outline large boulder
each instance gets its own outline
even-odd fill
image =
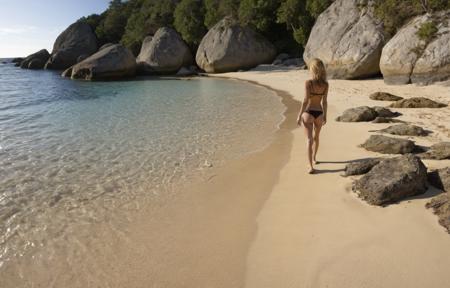
[[[89,24],[82,22],[76,22],[70,26],[58,36],[53,46],[52,54],[45,67],[48,69],[63,70],[77,63],[77,60],[80,56],[85,55],[89,56],[96,52],[98,48],[97,37]]]
[[[445,107],[448,105],[442,103],[436,102],[430,99],[422,97],[413,97],[411,98],[405,99],[397,101],[391,104],[390,107],[397,108],[440,108]]]
[[[346,165],[344,173],[343,177],[344,176],[349,176],[366,174],[367,173],[381,161],[383,159],[377,158],[368,158],[362,160],[350,162],[350,163]]]
[[[413,19],[400,29],[392,39],[384,46],[380,62],[380,66],[384,79],[387,84],[397,84],[418,83],[423,84],[450,79],[450,49],[447,48],[450,41],[450,33],[448,33],[448,28],[450,24],[450,12],[442,12],[437,14],[427,14],[419,16]],[[433,22],[436,24],[437,31],[434,36],[430,40],[422,39],[417,35],[420,28]]]
[[[137,63],[140,71],[146,74],[173,74],[180,70],[181,67],[188,66],[193,63],[193,58],[190,49],[180,36],[173,28],[164,27],[157,30],[156,34],[152,38],[152,35],[144,39],[140,53],[137,58]]]
[[[406,198],[427,192],[427,169],[419,158],[411,154],[407,154],[396,158],[385,159],[375,166],[365,175],[360,179],[355,181],[353,188],[359,195],[365,201],[372,205],[385,205],[393,202],[397,202]]]
[[[428,174],[428,179],[429,183],[435,187],[444,191],[450,192],[450,167],[446,167],[448,168],[444,168],[432,171]]]
[[[204,37],[201,42],[197,51],[196,57],[196,61],[199,67],[209,73],[220,73],[252,68],[260,64],[265,64],[272,63],[276,55],[276,49],[272,44],[261,35],[257,33],[248,27],[242,27],[233,18],[226,17],[213,26]]]
[[[44,67],[39,67],[38,62],[39,61],[44,63],[48,60],[50,56],[49,52],[45,49],[43,49],[39,51],[32,54],[28,56],[20,62],[20,67],[26,69],[30,68],[30,63],[34,61],[35,61],[35,63],[31,65],[31,69],[41,69]]]
[[[394,95],[386,92],[374,92],[376,93],[372,93],[369,97],[370,99],[380,101],[395,101],[402,100],[403,98],[399,96]]]
[[[432,209],[439,219],[439,223],[445,228],[446,228],[447,232],[450,233],[450,192],[448,192],[439,195],[433,198],[426,206],[427,208]]]
[[[362,107],[350,108],[344,111],[342,115],[337,117],[336,120],[342,122],[365,122],[374,120],[378,115],[376,111],[374,109],[367,106],[360,106]]]
[[[441,142],[431,146],[429,150],[427,152],[420,154],[420,157],[424,159],[442,160],[446,159],[450,159],[450,142]]]
[[[64,76],[69,76],[73,79],[94,80],[101,80],[123,78],[134,76],[136,71],[136,60],[131,51],[120,44],[116,44],[105,48],[79,63],[70,68],[64,72]]]
[[[318,58],[322,60],[326,66],[328,74],[331,78],[346,79],[362,78],[378,74],[380,73],[379,62],[383,45],[385,41],[383,30],[383,26],[373,15],[373,1],[369,1],[367,5],[363,6],[360,0],[335,0],[317,19],[313,27],[304,52],[303,57],[307,65],[314,58]]]
[[[380,132],[394,135],[407,136],[424,136],[428,135],[428,132],[421,127],[415,125],[407,124],[400,124],[398,125],[390,126],[384,129],[380,130]]]
[[[400,115],[400,113],[394,112],[384,107],[378,107],[359,106],[361,107],[350,108],[344,111],[342,115],[337,117],[336,120],[342,122],[366,122],[375,120],[378,117],[382,117],[387,118],[392,117],[396,117]]]
[[[414,152],[417,148],[413,141],[409,140],[389,137],[381,135],[371,135],[367,141],[360,146],[369,151],[376,152],[384,154],[405,154]]]

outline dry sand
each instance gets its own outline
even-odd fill
[[[328,124],[323,129],[318,160],[326,162],[315,167],[321,172],[317,175],[308,175],[303,129],[295,129],[293,145],[288,163],[282,168],[278,181],[257,217],[257,231],[248,253],[244,287],[258,288],[269,287],[412,287],[426,287],[439,288],[450,287],[450,237],[438,223],[436,217],[423,206],[438,191],[431,189],[424,195],[384,208],[370,206],[358,199],[351,190],[351,179],[340,177],[340,171],[348,161],[378,155],[356,147],[370,136],[369,130],[381,129],[393,124],[351,123],[340,123],[333,120],[345,109],[362,105],[377,106],[387,106],[388,102],[374,101],[367,98],[371,92],[383,91],[404,97],[422,96],[446,103],[450,102],[450,88],[441,84],[422,87],[413,85],[387,86],[380,80],[360,80],[356,81],[330,80]],[[301,101],[304,96],[304,82],[309,76],[307,71],[267,68],[261,67],[252,71],[222,74],[221,77],[229,77],[252,81],[288,92]],[[400,109],[404,115],[399,118],[434,131],[429,137],[409,137],[423,145],[429,145],[438,141],[448,141],[450,137],[450,108],[436,109]],[[450,161],[426,161],[427,166],[433,168],[449,166]]]

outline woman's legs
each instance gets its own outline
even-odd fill
[[[314,128],[313,147],[313,160],[316,165],[318,162],[316,159],[317,154],[319,146],[320,141],[319,140],[320,136],[320,132],[323,124],[323,117],[322,115],[315,119],[314,120]]]
[[[312,159],[313,149],[313,135],[314,117],[312,116],[308,113],[304,112],[302,116],[302,122],[304,129],[305,134],[307,138],[307,149],[308,159],[310,167],[310,169],[309,173],[313,173],[314,171]]]

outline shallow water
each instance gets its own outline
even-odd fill
[[[168,201],[182,192],[184,185],[206,176],[205,171],[265,147],[272,139],[277,126],[282,120],[283,106],[279,98],[267,89],[237,81],[202,78],[190,80],[146,79],[112,82],[82,82],[63,79],[55,72],[22,70],[10,65],[0,64],[0,270],[21,274],[20,270],[26,271],[19,259],[25,256],[30,260],[35,255],[51,259],[54,246],[69,255],[81,253],[78,246],[72,244],[87,238],[95,239],[95,233],[67,241],[68,235],[77,235],[79,228],[106,221],[113,234],[120,235],[123,222],[128,212],[147,207],[147,203]]]

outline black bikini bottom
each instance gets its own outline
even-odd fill
[[[307,110],[306,112],[311,115],[315,118],[317,118],[324,113],[322,112],[324,111],[311,110]]]

